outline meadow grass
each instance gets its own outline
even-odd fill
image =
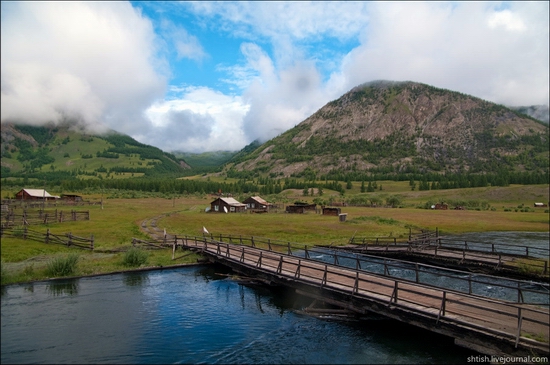
[[[516,208],[521,205],[532,207],[534,201],[548,202],[548,185],[461,189],[438,191],[411,191],[407,182],[381,182],[384,190],[371,193],[379,196],[400,195],[403,208],[341,207],[342,213],[347,213],[347,220],[341,223],[337,217],[312,213],[300,214],[289,214],[284,212],[284,206],[297,200],[312,201],[317,197],[305,197],[297,190],[285,192],[276,196],[264,196],[268,201],[279,202],[281,209],[265,214],[239,213],[204,213],[206,209],[215,198],[208,195],[191,195],[184,197],[171,198],[136,192],[133,199],[107,199],[113,192],[95,192],[85,195],[85,199],[99,200],[103,195],[103,210],[100,205],[57,208],[65,210],[90,210],[90,220],[32,226],[33,230],[45,233],[47,229],[56,234],[70,233],[82,237],[94,236],[95,251],[91,252],[58,244],[49,244],[16,238],[3,237],[0,241],[2,265],[2,284],[46,279],[47,262],[53,258],[77,252],[80,258],[73,275],[92,275],[129,269],[123,263],[124,253],[105,253],[109,250],[127,248],[131,245],[132,238],[149,239],[148,235],[141,230],[141,223],[146,219],[158,216],[157,227],[161,230],[165,228],[169,234],[201,236],[203,225],[214,235],[218,234],[261,238],[307,245],[322,244],[345,244],[352,236],[407,238],[410,229],[438,229],[443,235],[468,232],[503,231],[549,231],[549,214],[543,209],[532,209],[526,212],[512,210],[506,211],[509,207]],[[493,210],[429,210],[416,208],[430,200],[448,201],[453,199],[486,201]],[[157,267],[196,262],[197,254],[187,256],[179,252],[180,259],[172,260],[172,249],[150,251],[146,267]],[[338,193],[327,191],[322,198],[327,199],[332,193],[334,198],[341,197]],[[16,192],[2,190],[2,196],[12,196]],[[47,189],[51,194],[60,194],[53,189]],[[244,199],[244,194],[237,199]]]

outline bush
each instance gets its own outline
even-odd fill
[[[79,258],[77,254],[70,254],[64,257],[59,257],[52,260],[47,264],[46,275],[52,277],[67,276],[72,274],[75,272],[78,259]]]
[[[140,249],[132,247],[132,248],[127,251],[124,255],[122,263],[125,266],[134,267],[138,267],[146,263],[148,259],[148,253]]]

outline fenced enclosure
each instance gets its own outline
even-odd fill
[[[13,209],[8,210],[2,210],[0,217],[2,227],[7,228],[22,225],[35,225],[53,223],[60,223],[69,221],[90,220],[90,215],[89,211],[78,211],[74,210],[66,211],[56,209],[48,210],[42,209],[34,210],[24,209],[20,212]]]
[[[93,234],[88,238],[81,237],[73,235],[71,232],[62,234],[53,234],[49,229],[44,233],[29,229],[27,226],[17,227],[8,228],[0,227],[0,236],[5,237],[20,238],[26,240],[31,240],[48,244],[61,244],[70,247],[76,247],[78,248],[94,250],[94,238]]]

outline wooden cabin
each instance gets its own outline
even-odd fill
[[[255,211],[268,211],[272,204],[269,203],[265,200],[258,196],[252,196],[254,197],[250,197],[243,201],[244,204],[246,204],[246,208]]]
[[[311,211],[315,212],[316,210],[316,204],[300,203],[296,202],[294,205],[290,205],[286,207],[286,212],[289,213],[305,213],[309,211]]]
[[[59,199],[59,196],[53,196],[43,189],[21,189],[15,196],[16,200],[20,200],[39,201],[45,200],[47,201]]]
[[[341,213],[341,208],[333,207],[322,207],[322,215],[337,216],[339,216]]]
[[[246,204],[240,203],[236,199],[228,197],[219,197],[211,203],[211,212],[226,213],[224,212],[231,213],[240,212],[244,212],[246,208]]]

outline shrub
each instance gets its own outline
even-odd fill
[[[70,254],[64,257],[59,257],[52,260],[47,264],[46,273],[49,277],[67,276],[73,274],[75,271],[78,259],[79,258],[77,254]]]
[[[124,266],[135,267],[141,266],[141,265],[146,263],[148,259],[148,253],[140,249],[132,247],[125,253],[123,259],[122,263]]]

